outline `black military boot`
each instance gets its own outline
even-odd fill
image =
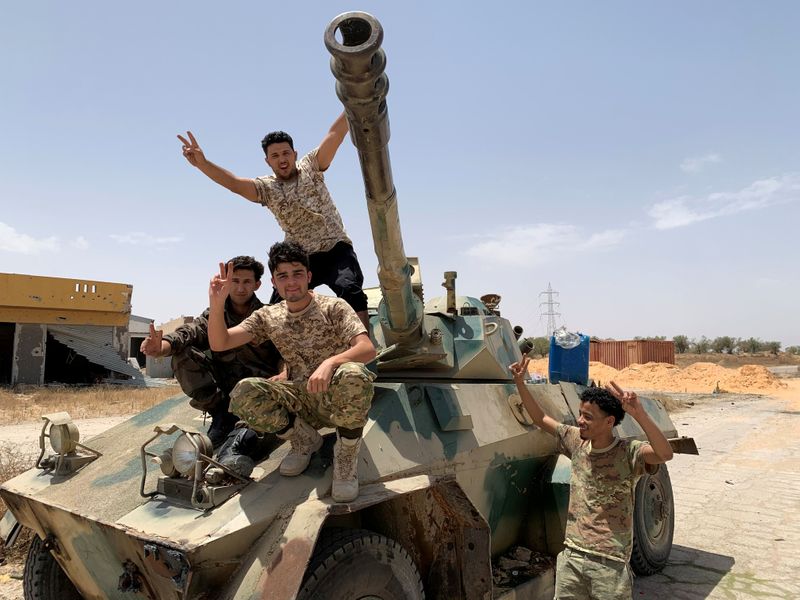
[[[237,416],[225,410],[221,410],[209,413],[212,419],[207,434],[212,443],[214,449],[217,449],[223,443],[234,428],[239,419]]]

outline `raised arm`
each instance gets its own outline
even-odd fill
[[[673,456],[673,451],[666,437],[644,409],[635,392],[625,391],[612,381],[604,387],[613,395],[620,400],[623,410],[636,420],[646,434],[649,443],[640,450],[646,464],[659,464],[671,460]]]
[[[224,305],[229,292],[231,280],[233,276],[233,263],[228,261],[227,266],[223,263],[219,264],[221,274],[213,276],[209,288],[209,304],[208,335],[210,348],[214,351],[223,351],[241,346],[253,340],[253,335],[239,325],[227,329],[224,317]]]
[[[330,165],[349,128],[344,112],[334,122],[320,144],[317,151],[317,162],[321,171],[325,171]]]
[[[551,435],[556,435],[557,427],[561,424],[551,417],[545,414],[543,410],[532,396],[527,388],[524,377],[527,373],[528,365],[530,361],[530,357],[524,356],[522,361],[512,364],[509,368],[511,372],[524,406],[534,422],[537,426]]]
[[[176,136],[182,143],[183,154],[189,163],[197,168],[213,181],[250,201],[257,202],[258,197],[254,181],[252,179],[239,177],[206,159],[203,152],[191,131],[187,131],[187,139],[180,135]]]
[[[324,360],[309,378],[307,385],[307,390],[312,393],[326,391],[334,373],[339,366],[347,362],[354,362],[367,363],[372,361],[376,355],[376,351],[374,345],[366,333],[361,333],[350,339],[350,347],[345,351]]]

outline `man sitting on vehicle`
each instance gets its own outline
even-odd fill
[[[190,398],[190,405],[209,414],[211,419],[208,435],[214,447],[218,447],[233,429],[238,420],[237,416],[229,412],[230,392],[241,379],[252,376],[266,378],[275,377],[279,370],[280,356],[272,342],[266,341],[258,345],[246,345],[227,351],[218,352],[210,349],[208,339],[208,323],[209,309],[205,310],[201,316],[178,328],[172,334],[164,335],[151,324],[150,335],[141,343],[141,351],[146,355],[155,357],[172,356],[172,370],[182,389]],[[228,262],[232,265],[230,289],[223,311],[225,323],[230,327],[237,325],[263,305],[254,292],[260,288],[264,265],[251,256],[236,256]]]
[[[659,464],[669,461],[674,456],[669,442],[641,405],[636,393],[623,390],[612,381],[606,388],[588,388],[582,393],[577,427],[560,423],[545,413],[530,393],[525,382],[529,357],[524,357],[522,361],[512,364],[510,369],[524,405],[536,425],[558,439],[560,452],[572,459],[572,472],[564,550],[558,555],[556,568],[555,599],[575,599],[620,600],[632,597],[632,582],[628,564],[633,545],[633,495],[637,479],[647,471],[653,473]],[[621,422],[626,412],[640,425],[649,442],[623,440],[614,436],[613,428]]]
[[[232,283],[233,265],[220,264],[220,272],[210,282],[209,342],[214,350],[221,351],[272,339],[286,363],[289,381],[272,381],[257,377],[242,379],[231,393],[231,407],[253,430],[273,433],[291,443],[291,450],[280,465],[280,473],[286,476],[299,476],[307,467],[313,453],[320,449],[323,440],[317,430],[324,427],[336,427],[337,440],[334,449],[332,498],[338,502],[353,501],[358,495],[357,460],[363,431],[372,399],[374,375],[363,366],[374,359],[376,352],[363,324],[350,305],[342,299],[319,295],[308,289],[312,275],[309,269],[308,254],[295,242],[281,242],[272,246],[269,253],[269,265],[273,284],[284,300],[277,304],[264,306],[239,324],[232,327],[223,320],[223,306]]]

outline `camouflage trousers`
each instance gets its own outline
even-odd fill
[[[557,557],[555,588],[555,600],[630,600],[632,596],[632,578],[629,566],[625,563],[577,551],[566,547]]]
[[[298,416],[315,428],[334,427],[356,429],[365,426],[372,400],[374,375],[360,363],[348,362],[338,367],[332,377],[328,390],[324,392],[308,393],[304,382],[271,381],[257,377],[245,378],[238,383],[231,393],[231,412],[237,415],[256,431],[273,433],[285,428],[289,423],[289,413]]]
[[[228,410],[228,396],[220,389],[208,365],[201,364],[191,356],[189,348],[172,356],[171,363],[173,373],[182,390],[190,399],[190,404],[193,408],[210,413]]]

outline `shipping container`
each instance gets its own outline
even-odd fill
[[[632,364],[643,364],[649,362],[655,362],[675,364],[675,350],[673,341],[638,340],[624,341],[605,341],[592,339],[590,343],[590,361],[600,362],[620,370]]]

